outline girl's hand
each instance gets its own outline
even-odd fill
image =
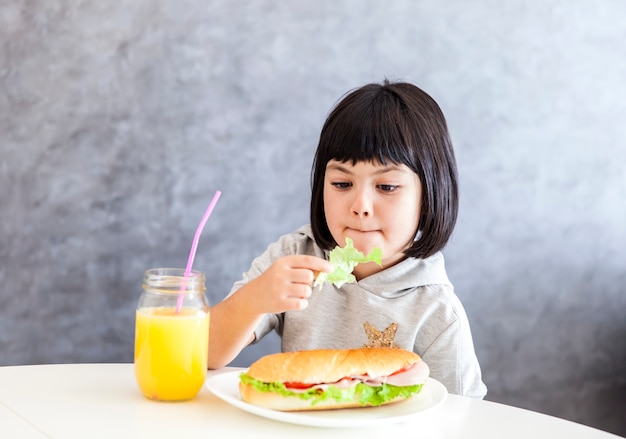
[[[330,262],[314,256],[304,255],[290,255],[277,260],[262,274],[248,284],[253,290],[248,296],[255,308],[265,313],[279,313],[291,310],[300,310],[308,307],[308,299],[312,293],[312,283],[319,272],[330,272],[334,269]]]

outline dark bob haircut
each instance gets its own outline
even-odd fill
[[[330,251],[336,244],[326,222],[323,198],[326,167],[330,159],[353,164],[359,162],[405,165],[417,174],[422,186],[422,205],[415,242],[404,252],[407,256],[419,258],[429,257],[444,248],[454,229],[458,213],[458,177],[455,157],[445,118],[438,104],[425,92],[412,83],[385,81],[381,84],[369,84],[347,93],[330,113],[322,129],[311,172],[312,191],[310,217],[314,237],[320,247]]]

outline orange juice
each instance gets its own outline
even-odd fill
[[[209,331],[209,313],[200,309],[182,308],[177,314],[174,307],[157,307],[153,308],[139,308],[136,312],[135,361],[135,374],[140,390],[149,399],[165,401],[175,401],[192,399],[196,396],[204,382],[207,370],[208,341]]]

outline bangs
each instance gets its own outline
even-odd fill
[[[331,160],[336,160],[342,162],[350,162],[354,165],[358,162],[375,162],[385,165],[389,163],[398,164],[403,164],[415,171],[415,154],[416,144],[411,131],[408,127],[413,126],[414,131],[416,124],[409,121],[410,113],[404,105],[389,93],[379,91],[373,99],[357,100],[330,119],[330,123],[323,130],[317,159],[322,163],[327,163]]]

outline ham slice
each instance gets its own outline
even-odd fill
[[[378,377],[358,376],[347,377],[337,382],[333,383],[316,384],[307,388],[285,386],[294,393],[305,392],[312,389],[318,389],[325,390],[330,384],[340,388],[347,388],[355,385],[361,382],[373,386],[379,386],[384,383],[396,386],[407,386],[419,384],[423,384],[428,377],[430,372],[427,364],[423,361],[419,361],[408,368],[399,371],[389,376]]]
[[[387,377],[385,382],[388,384],[398,386],[406,386],[424,383],[428,377],[430,372],[427,364],[423,361],[419,361],[413,364],[410,368]]]

